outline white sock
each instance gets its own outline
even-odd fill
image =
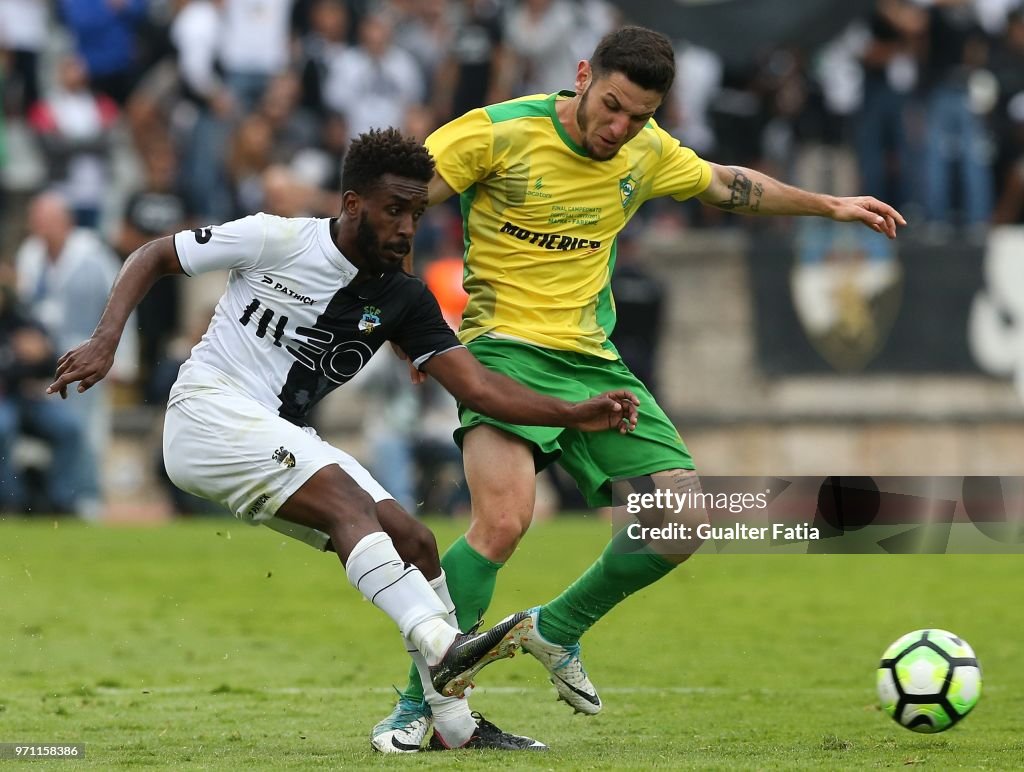
[[[425,699],[431,708],[435,730],[449,748],[462,747],[472,736],[478,725],[471,714],[467,699],[442,696],[433,688],[426,661],[407,638],[406,648],[415,663],[423,685]],[[449,611],[448,624],[457,630],[457,624],[454,605],[447,587],[445,575],[443,571],[439,577],[430,581],[430,585]]]
[[[458,634],[447,622],[449,612],[418,569],[400,558],[389,536],[382,532],[375,532],[361,539],[352,550],[346,565],[346,573],[352,585],[396,622],[401,632],[431,664],[438,664]]]
[[[455,605],[451,597],[446,581],[446,574],[442,568],[440,575],[436,578],[428,581],[430,585],[444,605],[448,613],[447,621],[450,626],[458,629],[458,624]]]
[[[441,575],[437,578],[430,580],[430,584],[446,607],[449,611],[448,622],[454,628],[459,629],[456,613],[456,608],[449,591],[446,581],[446,575],[442,569]],[[474,687],[468,686],[459,702],[467,702],[474,688]],[[443,699],[456,699],[454,698],[442,698]]]

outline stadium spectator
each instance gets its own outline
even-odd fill
[[[244,112],[254,109],[261,99],[268,84],[273,76],[284,71],[290,64],[290,25],[292,0],[223,0],[223,19],[219,34],[218,61],[224,72],[225,83]]]
[[[50,12],[48,4],[39,0],[0,0],[0,51],[6,52],[7,58],[4,75],[5,83],[3,108],[11,115],[24,115],[29,107],[39,99],[41,91],[39,83],[40,55],[46,44]]]
[[[1024,91],[1008,103],[1007,110],[1010,125],[1006,130],[1007,135],[1006,162],[1002,181],[1002,186],[993,219],[994,224],[1024,224]]]
[[[612,479],[659,475],[651,484],[685,492],[698,483],[693,461],[681,437],[644,385],[628,370],[607,339],[616,317],[608,277],[616,239],[642,202],[655,197],[692,198],[730,212],[766,215],[816,215],[842,222],[858,222],[893,239],[904,220],[892,207],[871,197],[839,198],[793,188],[754,170],[707,163],[657,126],[653,119],[675,77],[675,52],[666,36],[640,27],[625,27],[604,37],[591,57],[576,66],[575,94],[552,94],[471,111],[436,130],[426,142],[437,163],[428,201],[433,205],[472,188],[475,194],[464,201],[466,307],[460,338],[487,368],[506,373],[544,393],[566,395],[594,393],[613,383],[641,394],[641,423],[626,445],[620,437],[522,426],[485,417],[463,404],[459,432],[473,507],[470,528],[442,558],[461,625],[470,625],[491,603],[499,569],[512,555],[533,517],[538,471],[558,460],[574,478],[591,506],[610,506]],[[623,530],[581,576],[550,603],[531,610],[537,629],[523,646],[549,670],[560,697],[577,711],[594,714],[602,703],[580,660],[579,640],[586,631],[626,597],[666,576],[692,552],[665,555],[629,542]],[[423,692],[421,676],[413,671],[394,711],[371,730],[372,747],[389,753],[419,747],[431,723],[467,707]]]
[[[971,75],[986,62],[987,44],[983,33],[978,26],[973,0],[935,0],[929,7],[927,34],[927,55],[922,73],[926,104],[926,132],[924,152],[925,186],[925,203],[931,234],[937,236],[948,233],[955,202],[959,205],[961,224],[976,232],[983,229],[991,217],[993,204],[992,172],[985,129],[981,119],[972,109],[968,87]],[[955,179],[952,172],[954,165],[960,174]]]
[[[273,142],[273,131],[270,122],[259,113],[252,113],[241,121],[230,140],[227,162],[227,171],[232,201],[232,210],[236,218],[260,210],[264,205],[262,174],[272,164]]]
[[[504,41],[503,19],[500,6],[496,0],[463,0],[457,6],[452,43],[447,56],[439,65],[433,89],[432,103],[435,115],[444,121],[477,107],[511,97],[512,60]]]
[[[5,112],[0,105],[0,175],[5,175],[8,161],[7,150],[7,117]],[[4,234],[7,225],[5,185],[0,185],[0,234]],[[3,68],[0,66],[0,88],[4,87],[4,75]],[[6,238],[0,237],[0,246],[4,245]]]
[[[349,139],[348,127],[344,117],[340,113],[328,112],[319,121],[320,135],[318,141],[307,147],[299,149],[291,159],[290,166],[298,178],[306,184],[339,194],[342,192],[341,170]]]
[[[578,59],[574,47],[567,43],[576,35],[577,17],[572,4],[567,0],[519,0],[508,14],[506,24],[506,37],[510,50],[515,54],[520,71],[519,92],[523,94],[549,93],[568,88],[572,85],[568,79]]]
[[[1024,150],[1021,155],[1013,165],[1007,170],[1003,188],[993,220],[994,224],[1005,225],[1024,224]],[[1021,133],[1024,134],[1024,118],[1021,120]]]
[[[917,84],[916,46],[927,25],[927,14],[909,0],[878,0],[869,22],[869,37],[862,55],[863,77],[863,102],[856,135],[857,158],[860,166],[861,186],[870,195],[890,198],[902,205],[913,199],[913,159],[910,152],[907,122],[911,95]]]
[[[84,62],[89,86],[95,91],[106,95],[122,106],[126,104],[140,74],[137,41],[138,29],[145,16],[147,0],[59,0],[59,14],[74,38],[77,52]]]
[[[164,444],[168,474],[180,487],[225,505],[242,520],[267,526],[340,557],[352,585],[396,622],[418,667],[437,690],[460,696],[475,673],[491,660],[511,654],[530,626],[523,613],[511,616],[486,633],[460,635],[455,625],[432,533],[396,505],[392,497],[352,457],[322,441],[305,423],[310,408],[356,374],[379,347],[391,340],[465,404],[511,420],[569,425],[581,430],[626,432],[634,426],[636,398],[627,391],[610,392],[575,403],[545,397],[482,367],[459,343],[423,282],[401,272],[419,216],[426,207],[433,162],[423,146],[390,129],[365,135],[354,141],[345,165],[346,191],[341,215],[335,219],[286,219],[261,214],[227,224],[188,231],[152,242],[128,258],[93,336],[64,355],[48,392],[66,396],[68,387],[80,381],[79,392],[90,389],[107,374],[131,310],[159,275],[231,269],[231,277],[206,335],[183,366],[171,394],[165,421]],[[501,733],[496,727],[461,710],[451,733],[437,739],[439,747],[538,747],[534,741]]]
[[[999,97],[993,112],[993,126],[996,142],[996,160],[995,165],[998,200],[995,208],[994,223],[1003,224],[1019,222],[1024,215],[1021,187],[1024,182],[1021,171],[1024,158],[1024,8],[1007,17],[1005,33],[991,56],[990,69],[999,83]]]
[[[94,228],[98,225],[110,178],[111,130],[118,118],[118,108],[111,98],[91,88],[81,59],[74,55],[66,55],[58,61],[56,87],[30,108],[28,120],[43,150],[43,155],[47,162],[50,185],[58,187],[72,206],[77,225]]]
[[[16,251],[15,262],[19,298],[31,314],[42,323],[59,350],[65,350],[90,334],[101,315],[106,298],[118,270],[119,262],[109,247],[92,230],[75,227],[68,205],[58,193],[46,192],[31,200],[28,213],[29,236]],[[111,430],[111,407],[107,387],[103,386],[68,404],[85,429],[78,469],[79,512],[88,517],[98,516],[102,499],[100,463],[105,456]],[[115,376],[123,380],[134,378],[137,346],[134,322],[127,332],[119,349]]]
[[[185,0],[147,0],[145,11],[137,27],[136,38],[138,77],[131,96],[134,97],[138,89],[149,75],[152,68],[161,63],[172,61],[176,52],[169,35],[170,25],[175,15]]]
[[[303,148],[314,145],[318,138],[317,115],[301,106],[301,80],[295,72],[286,71],[276,75],[270,80],[256,112],[267,120],[273,135],[273,145],[272,158],[276,162],[289,164],[296,153]]]
[[[45,399],[44,390],[56,362],[53,345],[44,328],[19,307],[13,283],[5,276],[0,276],[0,511],[13,512],[74,513],[77,508],[78,480],[77,467],[81,460],[82,428],[77,416],[67,406]],[[25,435],[41,439],[48,445],[50,456],[44,476],[43,499],[38,498],[25,482],[25,470],[15,464],[14,451],[18,438]]]
[[[426,101],[430,101],[438,73],[438,69],[451,47],[454,32],[449,4],[446,0],[420,0],[411,4],[408,12],[399,17],[395,26],[394,40],[396,45],[411,54],[419,67],[425,86]]]
[[[334,192],[325,190],[305,182],[291,167],[280,164],[272,164],[261,174],[262,196],[266,212],[288,217],[328,216],[339,209],[341,196]]]
[[[854,20],[815,55],[811,73],[811,97],[813,106],[810,132],[800,138],[793,181],[801,187],[817,189],[837,195],[852,195],[862,189],[857,157],[850,142],[855,139],[856,119],[863,105],[863,68],[860,57],[870,34],[865,24]],[[874,234],[864,234],[870,239]]]
[[[315,0],[309,10],[309,29],[299,40],[299,60],[296,66],[301,75],[302,90],[301,105],[322,119],[329,112],[324,101],[324,90],[332,61],[342,55],[348,49],[349,17],[347,6],[343,0]]]
[[[121,220],[116,243],[117,251],[122,260],[148,241],[184,229],[189,218],[186,203],[177,186],[177,159],[173,146],[165,139],[155,138],[141,147],[144,178],[142,186],[129,195]],[[141,302],[137,312],[139,347],[139,381],[144,402],[151,405],[163,404],[165,395],[161,396],[156,377],[168,355],[168,345],[180,332],[182,283],[177,277],[168,277],[158,282]]]
[[[712,51],[685,42],[676,49],[676,62],[681,84],[676,84],[672,92],[672,102],[666,106],[673,117],[673,134],[685,145],[700,153],[709,154],[715,147],[715,137],[710,118],[710,106],[721,87],[723,65],[720,57]]]
[[[761,97],[764,123],[760,135],[761,156],[758,168],[780,176],[792,177],[797,152],[797,139],[803,127],[806,116],[811,112],[810,93],[810,83],[801,51],[796,47],[779,47],[767,52],[754,81],[754,88]]]
[[[422,73],[411,55],[393,43],[393,24],[384,13],[375,12],[365,17],[359,25],[359,44],[333,60],[326,87],[325,100],[329,107],[345,116],[351,136],[357,136],[373,127],[402,126],[407,109],[424,101],[424,86]]]
[[[588,58],[602,37],[622,24],[623,13],[620,8],[608,0],[573,0],[577,22],[577,27],[569,42],[574,56],[578,60]]]
[[[171,24],[170,37],[178,52],[178,68],[183,102],[192,108],[185,130],[187,138],[183,155],[183,190],[190,209],[201,220],[228,218],[232,210],[224,160],[232,120],[238,114],[238,105],[218,69],[218,51],[224,22],[222,8],[224,0],[187,0]]]

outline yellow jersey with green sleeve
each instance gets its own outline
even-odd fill
[[[616,257],[616,238],[644,200],[665,195],[681,201],[703,192],[711,182],[711,166],[651,121],[609,161],[595,161],[570,137],[556,115],[556,100],[573,97],[572,91],[555,94],[528,96],[471,111],[434,131],[425,141],[436,162],[436,171],[460,196],[464,224],[465,258],[464,285],[469,297],[458,336],[465,344],[483,335],[517,340],[543,347],[615,359],[617,355],[609,340],[615,321],[615,308],[609,285]]]

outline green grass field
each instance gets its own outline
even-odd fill
[[[503,728],[538,737],[552,747],[548,754],[501,755],[473,752],[380,758],[369,750],[367,731],[393,704],[389,684],[403,682],[407,661],[394,625],[350,588],[337,561],[269,531],[224,519],[155,528],[97,528],[66,521],[0,522],[0,742],[84,742],[87,759],[52,763],[103,769],[134,766],[225,769],[389,766],[487,768],[500,764],[524,768],[629,768],[760,769],[902,767],[1013,769],[1024,766],[1024,669],[1021,665],[1021,559],[1013,556],[700,556],[619,607],[585,638],[585,662],[606,704],[598,717],[574,716],[555,696],[540,665],[526,656],[484,670],[473,706]],[[953,630],[973,644],[985,672],[984,694],[974,713],[947,733],[928,737],[903,730],[876,708],[874,671],[884,647],[904,632],[929,625]],[[489,620],[548,599],[589,563],[608,537],[608,526],[590,519],[569,518],[535,527],[501,576]],[[449,544],[463,523],[434,522],[441,545]]]

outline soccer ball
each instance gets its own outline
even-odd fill
[[[916,732],[935,733],[948,729],[968,714],[976,704],[980,696],[982,679],[980,666],[973,650],[967,642],[950,632],[937,629],[925,629],[905,634],[885,650],[877,674],[877,687],[882,706],[886,713],[901,725]]]

